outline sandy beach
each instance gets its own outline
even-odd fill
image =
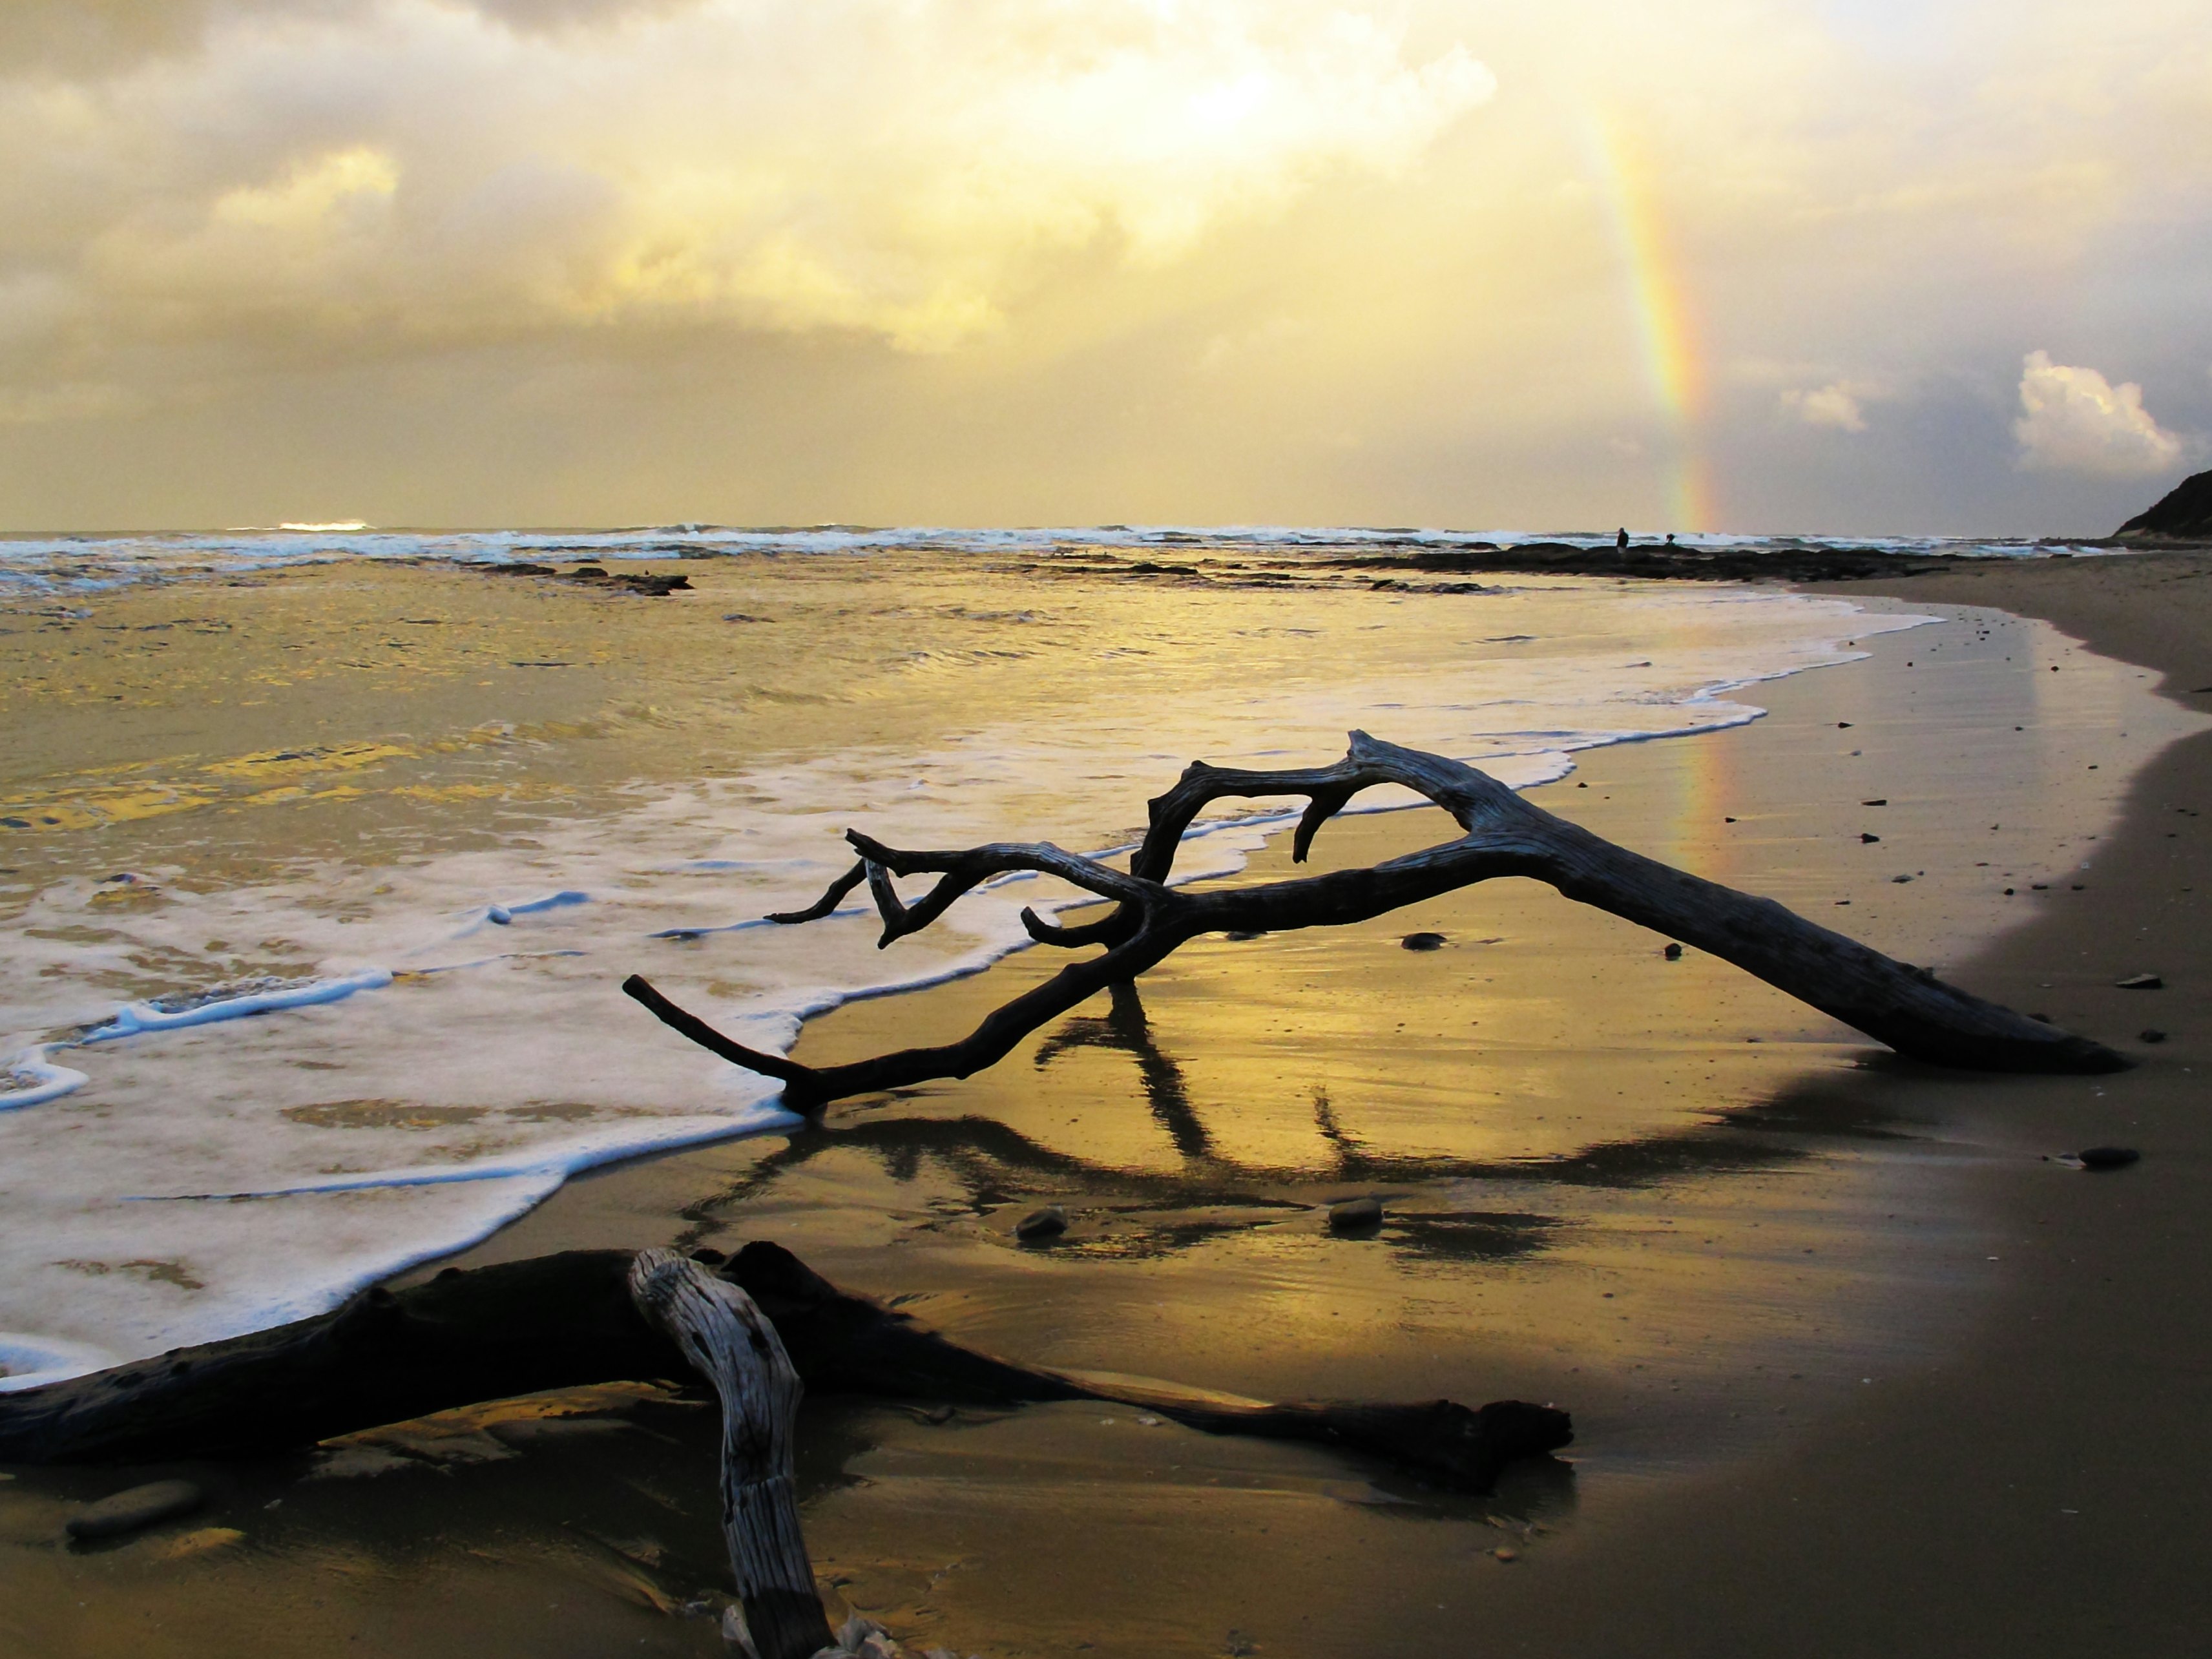
[[[1954,1076],[1895,1060],[1741,975],[1522,882],[1500,883],[1328,936],[1199,941],[1145,980],[1141,1019],[1088,1008],[978,1077],[836,1109],[820,1129],[663,1156],[587,1176],[457,1261],[465,1266],[578,1246],[787,1244],[823,1273],[1011,1358],[1264,1397],[1530,1398],[1573,1411],[1577,1443],[1484,1498],[1452,1495],[1318,1449],[1208,1438],[1115,1407],[939,1414],[823,1399],[808,1407],[801,1472],[817,1565],[835,1597],[914,1641],[995,1655],[1389,1652],[2142,1654],[2191,1650],[2206,1336],[2191,1297],[2203,1274],[2199,912],[2207,743],[2179,708],[2203,708],[2205,556],[2007,562],[1836,592],[1946,620],[1874,641],[1869,659],[1759,687],[1766,720],[1694,738],[1600,750],[1535,798],[1606,836],[1783,901],[1991,997],[2121,1047],[2136,1069],[2093,1080]],[[374,1436],[303,1466],[200,1468],[215,1502],[187,1528],[98,1549],[55,1550],[56,1518],[114,1475],[21,1470],[0,1492],[5,1630],[25,1653],[714,1653],[718,1557],[707,1413],[635,1389],[546,1428],[527,1406]],[[1051,968],[1036,952],[919,994],[853,1004],[807,1028],[799,1057],[830,1060],[951,1034]],[[1322,865],[1363,863],[1442,837],[1427,811],[1341,820],[1316,848]],[[1374,1240],[1332,1238],[1320,1206],[1361,1193],[1383,1197],[1390,1220]],[[1070,1234],[1043,1249],[1012,1238],[1013,1218],[1044,1200],[1069,1209]],[[2105,1142],[2140,1148],[2141,1164],[2091,1176],[2057,1158]],[[1287,867],[1278,842],[1240,880]],[[1439,951],[1401,949],[1416,929],[1444,934]],[[2106,780],[2155,752],[2124,795]],[[2162,991],[2113,988],[2150,970]]]
[[[1163,0],[0,0],[0,1659],[2195,1659],[2212,1653],[2212,31],[2176,0],[1972,3]]]

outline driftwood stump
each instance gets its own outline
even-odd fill
[[[743,1290],[669,1249],[640,1251],[629,1271],[629,1290],[640,1311],[673,1340],[694,1370],[711,1381],[722,1403],[721,1495],[725,1534],[747,1632],[760,1659],[806,1659],[833,1644],[803,1537],[795,1491],[793,1435],[803,1384],[773,1326]]]
[[[767,918],[794,926],[825,916],[865,881],[884,925],[878,948],[927,927],[979,884],[1014,872],[1054,875],[1115,907],[1099,921],[1060,927],[1025,909],[1021,919],[1039,944],[1106,947],[994,1012],[965,1039],[818,1068],[739,1045],[634,975],[623,988],[680,1034],[743,1067],[783,1081],[785,1103],[811,1115],[837,1099],[976,1072],[1001,1060],[1029,1033],[1114,985],[1128,983],[1201,933],[1275,932],[1355,923],[1496,877],[1517,875],[1715,955],[1911,1058],[1962,1068],[2025,1073],[2112,1073],[2130,1064],[2113,1050],[1978,998],[1766,900],[1683,872],[1618,846],[1540,809],[1476,767],[1352,732],[1346,759],[1326,768],[1262,772],[1192,764],[1171,790],[1150,802],[1148,831],[1126,872],[1046,843],[1000,843],[948,851],[899,850],[854,830],[846,836],[860,857],[811,908]],[[1461,838],[1377,865],[1312,878],[1198,892],[1167,884],[1182,836],[1200,811],[1218,799],[1292,796],[1309,801],[1293,838],[1293,860],[1303,863],[1316,831],[1363,790],[1385,783],[1406,787],[1451,813],[1465,832]],[[909,903],[896,892],[894,876],[938,875],[928,894]]]
[[[589,1249],[447,1273],[399,1292],[373,1289],[329,1314],[0,1396],[0,1463],[151,1463],[190,1458],[278,1455],[326,1439],[466,1405],[544,1390],[626,1380],[684,1380],[698,1373],[694,1358],[633,1299],[631,1253]],[[1558,1450],[1574,1438],[1566,1412],[1519,1401],[1495,1401],[1475,1411],[1452,1401],[1228,1402],[1160,1383],[1087,1379],[1017,1364],[960,1346],[878,1300],[839,1289],[779,1244],[755,1240],[707,1278],[742,1291],[769,1320],[809,1392],[1005,1409],[1026,1402],[1090,1400],[1127,1404],[1209,1433],[1300,1439],[1382,1460],[1450,1486],[1487,1491],[1505,1463]]]

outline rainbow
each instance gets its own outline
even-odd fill
[[[1702,339],[1684,265],[1672,241],[1644,152],[1634,140],[1591,110],[1585,125],[1593,167],[1603,189],[1610,224],[1629,283],[1644,363],[1652,394],[1667,422],[1672,440],[1669,505],[1680,530],[1694,532],[1712,529],[1716,522],[1714,489],[1704,442],[1709,392]]]

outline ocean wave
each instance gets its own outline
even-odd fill
[[[342,522],[216,532],[0,538],[0,589],[92,590],[152,575],[210,574],[346,559],[435,559],[487,566],[541,562],[908,553],[1053,557],[1090,552],[1171,551],[1182,559],[1206,554],[1284,555],[1352,550],[1482,550],[1543,543],[1595,549],[1613,544],[1613,531],[1245,525],[1003,528],[830,525],[758,527],[690,524],[583,531],[409,531]],[[2083,543],[2008,538],[1761,535],[1713,532],[1678,534],[1682,548],[1796,551],[1811,549],[2002,558],[2092,554],[2106,550]]]
[[[30,1334],[0,1331],[0,1393],[16,1392],[37,1388],[119,1364],[123,1357],[103,1346]]]
[[[1147,795],[1197,754],[1226,765],[1305,764],[1334,757],[1350,724],[1475,762],[1517,787],[1564,776],[1588,749],[1756,719],[1723,689],[1860,655],[1838,641],[1911,623],[1830,600],[1695,586],[1647,592],[1568,581],[1499,598],[1482,629],[1528,636],[1511,653],[1472,651],[1457,608],[1308,594],[1209,596],[1178,607],[1170,638],[1150,600],[1111,599],[1121,636],[1158,644],[1159,654],[1110,684],[1087,653],[1103,638],[1081,614],[1068,675],[1021,666],[988,698],[927,677],[902,677],[897,723],[877,726],[860,704],[840,744],[762,737],[701,773],[631,781],[603,809],[536,820],[508,838],[386,840],[373,861],[331,860],[236,886],[160,878],[163,902],[90,908],[98,884],[82,874],[52,884],[0,945],[8,1030],[103,1045],[96,1078],[17,1068],[24,1095],[70,1079],[84,1094],[63,1114],[0,1113],[0,1322],[136,1354],[321,1310],[360,1285],[484,1237],[586,1167],[669,1147],[789,1128],[776,1086],[667,1036],[617,989],[638,969],[748,1047],[787,1054],[807,1023],[837,1007],[975,975],[1031,943],[1018,909],[1052,915],[1096,899],[1024,872],[993,881],[888,955],[864,900],[805,928],[777,928],[764,914],[810,905],[854,856],[837,830],[859,823],[908,846],[1039,839],[1125,857]],[[1190,827],[1178,884],[1231,874],[1299,815],[1269,801],[1212,813]],[[961,577],[962,629],[1001,627],[1033,639],[1027,578],[981,569]],[[88,1030],[77,1026],[85,988],[212,960],[222,983],[136,1000]],[[258,1019],[195,1039],[193,1028],[343,1001],[327,1017]],[[407,544],[382,532],[292,538],[299,547]],[[1356,805],[1362,814],[1419,804],[1402,792],[1375,790]],[[946,588],[921,581],[884,599],[931,602]],[[791,629],[849,626],[789,605]],[[149,1284],[145,1261],[187,1263],[189,1272]],[[842,529],[773,533],[792,538],[881,536]],[[313,975],[252,963],[343,963]],[[1042,532],[1008,532],[1004,545],[1035,546]],[[526,537],[474,538],[513,553]]]
[[[0,1072],[0,1111],[9,1111],[40,1105],[73,1092],[89,1080],[87,1073],[52,1063],[46,1057],[50,1044],[33,1047],[8,1061]]]
[[[282,1010],[336,1002],[360,992],[388,987],[394,978],[392,971],[378,967],[337,977],[290,980],[267,977],[201,991],[173,994],[122,1006],[108,1023],[82,1033],[74,1040],[83,1046],[153,1032],[173,1030]]]

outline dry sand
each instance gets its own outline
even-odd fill
[[[2179,1654],[2202,1650],[2207,1451],[2203,935],[2209,736],[2177,743],[2137,778],[2118,831],[2078,844],[2101,810],[2097,710],[2054,687],[2026,733],[1959,695],[1926,647],[2017,637],[1978,613],[1880,644],[1873,661],[1762,688],[1769,720],[1698,740],[1601,751],[1544,799],[1604,834],[1811,910],[1972,987],[2128,1048],[2139,1069],[2107,1079],[1966,1079],[1873,1057],[1838,1029],[1712,962],[1665,963],[1651,937],[1516,882],[1326,938],[1201,942],[1147,978],[1143,1031],[1085,1013],[978,1079],[843,1109],[818,1133],[662,1158],[580,1182],[465,1260],[586,1244],[781,1239],[854,1287],[897,1295],[968,1340],[1047,1363],[1144,1373],[1244,1393],[1555,1399],[1577,1415],[1571,1463],[1520,1472],[1491,1500],[1449,1498],[1314,1450],[1206,1439],[1119,1411],[1059,1407],[936,1424],[901,1410],[817,1401],[802,1472],[817,1563],[844,1597],[910,1635],[989,1654]],[[27,1474],[0,1499],[0,1633],[25,1654],[717,1653],[712,1623],[669,1608],[720,1575],[703,1414],[647,1404],[632,1430],[535,1439],[512,1426],[448,1425],[428,1468],[303,1483],[288,1468],[218,1471],[215,1505],[184,1533],[64,1555],[43,1544],[68,1500],[115,1484],[100,1474]],[[2037,616],[2179,690],[2212,684],[2211,559],[2179,555],[1997,567],[1883,586],[1905,601]],[[925,995],[852,1006],[808,1031],[802,1054],[828,1059],[953,1030],[1051,967],[1035,953]],[[1434,814],[1333,825],[1322,854],[1350,863],[1436,837]],[[1329,1239],[1313,1206],[1371,1190],[1392,1206],[1381,1239]],[[1043,1251],[1014,1244],[1012,1217],[1048,1195],[1076,1212],[1072,1240]],[[2114,1140],[2142,1149],[2139,1166],[2092,1176],[2045,1155]],[[1951,959],[1943,939],[2016,908],[2022,922],[1970,962]],[[1963,855],[1995,791],[2012,829]],[[1452,943],[1432,955],[1401,951],[1400,934],[1433,927]],[[2148,969],[2165,991],[2111,988]]]

